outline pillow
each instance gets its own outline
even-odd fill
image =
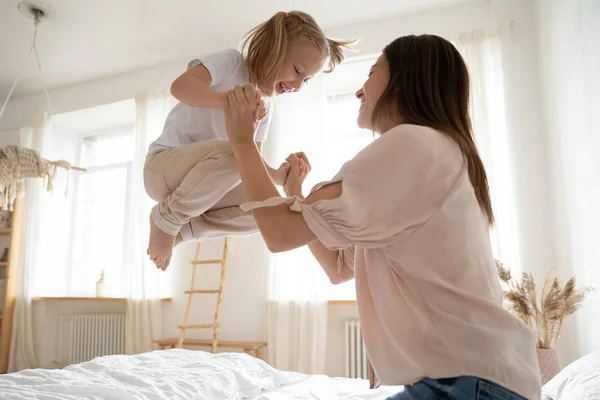
[[[600,350],[591,353],[573,362],[565,368],[542,387],[542,400],[600,400]]]

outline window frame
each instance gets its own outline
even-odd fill
[[[126,168],[126,182],[124,215],[130,215],[131,207],[132,186],[131,182],[133,163],[133,150],[131,153],[129,161],[98,166],[89,166],[83,165],[84,147],[85,140],[89,138],[114,135],[118,137],[122,137],[129,136],[133,141],[134,137],[135,124],[121,124],[109,128],[83,132],[79,135],[77,159],[80,165],[86,168],[88,174],[91,173]],[[81,194],[80,177],[78,173],[74,178],[74,204],[71,212],[70,241],[70,248],[75,250],[75,233],[78,221],[77,216],[80,210],[80,204],[78,200]],[[71,276],[76,268],[74,257],[75,251],[71,251],[69,255],[67,269],[67,274]],[[123,290],[122,286],[126,280],[127,276],[125,268],[121,268],[120,275],[120,286],[114,295],[118,297],[122,294]],[[124,236],[129,234],[129,227],[124,218],[122,228]],[[125,248],[123,248],[121,256],[122,260],[122,265],[124,265],[126,260]],[[67,287],[68,293],[73,293],[73,287]],[[72,280],[68,280],[68,286],[72,285]]]

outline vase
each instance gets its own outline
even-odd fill
[[[97,281],[96,286],[96,297],[105,297],[104,288],[104,272],[102,272],[101,275],[100,279]]]
[[[555,349],[551,349],[537,348],[537,353],[538,359],[542,380],[543,385],[552,379],[560,370],[558,357],[557,353]]]

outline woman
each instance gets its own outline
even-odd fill
[[[539,399],[541,382],[535,350],[535,337],[531,330],[502,308],[502,294],[489,241],[489,228],[494,221],[485,171],[474,142],[468,111],[469,77],[464,61],[454,46],[444,39],[430,35],[400,37],[389,44],[371,69],[368,80],[356,94],[361,103],[357,124],[382,135],[341,168],[331,181],[317,186],[305,201],[301,197],[281,198],[272,183],[252,140],[256,93],[252,87],[238,87],[227,94],[226,126],[247,196],[251,202],[244,207],[251,210],[271,252],[287,251],[307,244],[331,280],[336,283],[355,278],[358,305],[364,340],[376,375],[382,385],[407,385],[394,399]],[[291,175],[288,189],[299,196],[298,179]],[[292,174],[299,169],[292,156]]]

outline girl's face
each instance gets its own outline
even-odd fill
[[[361,103],[357,120],[358,126],[365,129],[374,130],[372,122],[373,113],[375,106],[387,87],[389,82],[390,76],[389,65],[383,53],[377,60],[375,64],[371,67],[368,78],[361,89],[356,92],[356,96]],[[382,118],[377,129],[377,133],[381,133],[386,131],[397,124],[393,121],[386,121],[393,118]]]
[[[284,57],[282,67],[275,85],[275,94],[280,95],[286,93],[299,91],[310,79],[318,74],[323,69],[326,59],[319,47],[307,40],[299,39],[297,40],[289,41],[286,53]]]

